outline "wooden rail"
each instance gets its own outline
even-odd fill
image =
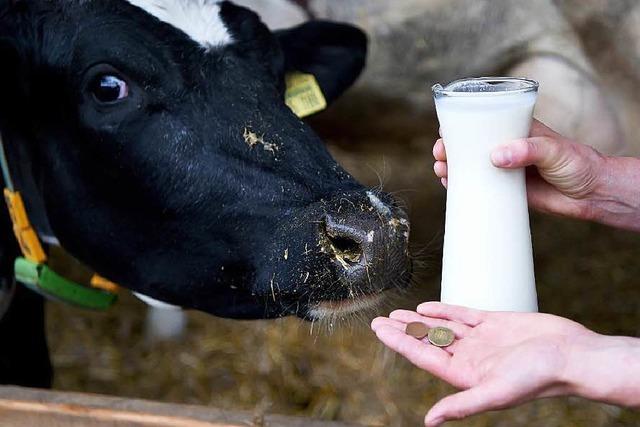
[[[200,406],[172,404],[91,394],[52,391],[14,387],[0,387],[0,427],[32,427],[37,426],[58,427],[216,427],[357,427],[356,425],[274,415],[257,416],[247,412],[228,411]]]

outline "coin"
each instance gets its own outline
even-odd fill
[[[427,337],[430,343],[438,347],[446,347],[452,344],[455,338],[454,332],[447,328],[443,327],[437,327],[429,329]]]
[[[429,328],[424,324],[420,322],[412,322],[407,324],[405,331],[406,334],[414,337],[418,339],[422,339],[427,336],[429,332]]]

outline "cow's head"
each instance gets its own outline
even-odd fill
[[[407,218],[388,195],[361,186],[334,161],[317,135],[284,104],[284,74],[295,69],[314,74],[330,102],[354,82],[365,62],[366,38],[359,30],[345,25],[317,21],[279,33],[270,32],[253,12],[228,2],[203,0],[2,0],[0,10],[0,82],[0,123],[18,187],[26,192],[28,209],[40,229],[49,228],[68,251],[106,277],[156,299],[226,317],[263,318],[294,314],[308,318],[351,311],[377,300],[384,289],[405,285],[410,278]]]

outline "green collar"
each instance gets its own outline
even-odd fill
[[[47,265],[47,257],[38,235],[31,225],[20,193],[15,191],[5,153],[1,135],[0,136],[0,165],[6,187],[4,191],[5,199],[13,226],[14,233],[22,252],[23,256],[16,259],[14,265],[14,273],[17,281],[48,298],[64,302],[87,309],[104,310],[114,304],[117,299],[117,295],[113,284],[99,277],[92,278],[91,285],[87,286],[79,284],[58,274]]]

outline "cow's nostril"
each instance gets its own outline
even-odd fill
[[[352,263],[358,263],[362,255],[361,245],[356,241],[348,237],[341,236],[337,236],[333,237],[329,235],[328,238],[332,246],[336,256],[340,257],[347,262]]]
[[[320,232],[321,236],[321,243],[326,251],[333,256],[346,269],[360,262],[363,255],[363,239],[359,230],[348,225],[335,222],[331,217],[327,217]]]

